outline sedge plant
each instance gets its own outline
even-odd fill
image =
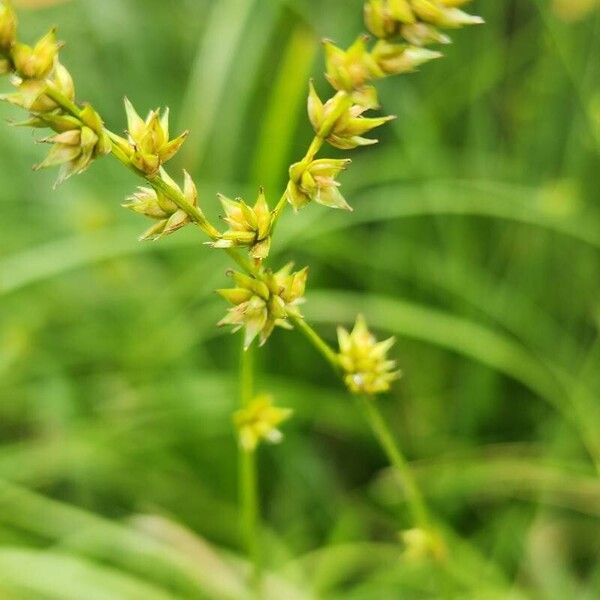
[[[366,0],[364,7],[365,24],[371,35],[360,35],[347,49],[325,40],[326,80],[333,89],[323,101],[313,80],[308,85],[308,116],[315,134],[304,156],[289,168],[289,180],[278,201],[271,205],[263,188],[254,201],[218,195],[226,228],[214,226],[204,214],[193,179],[185,170],[179,184],[165,168],[186,141],[187,131],[173,136],[169,123],[169,109],[150,111],[144,119],[129,100],[125,98],[126,135],[111,132],[92,105],[78,101],[74,81],[60,59],[61,44],[53,28],[31,47],[19,39],[17,17],[9,0],[0,0],[0,71],[16,89],[1,98],[26,110],[29,116],[18,125],[52,132],[40,140],[49,145],[49,153],[35,168],[59,167],[57,185],[87,170],[94,161],[110,154],[143,182],[122,205],[150,221],[140,240],[159,240],[189,226],[199,230],[212,250],[226,252],[235,266],[228,274],[233,284],[217,291],[230,306],[219,325],[241,332],[240,406],[233,418],[239,440],[241,517],[244,543],[253,567],[251,578],[258,593],[261,586],[260,526],[256,451],[261,443],[281,441],[280,427],[291,415],[291,410],[277,406],[271,395],[255,393],[253,352],[268,341],[275,328],[294,329],[301,333],[328,363],[357,402],[375,436],[403,482],[411,525],[401,535],[410,551],[442,558],[445,548],[405,458],[378,407],[376,397],[387,392],[400,375],[395,361],[388,356],[395,339],[378,341],[360,315],[351,331],[339,327],[337,347],[330,346],[304,318],[302,310],[309,268],[296,269],[292,263],[273,267],[269,259],[277,224],[289,204],[294,213],[317,204],[333,209],[352,211],[340,188],[339,178],[352,161],[327,157],[328,146],[347,151],[377,143],[369,134],[395,117],[368,115],[379,107],[376,82],[387,77],[409,73],[443,54],[429,46],[450,43],[445,30],[483,22],[481,18],[466,13],[460,8],[470,0]]]

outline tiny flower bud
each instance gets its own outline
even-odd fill
[[[392,382],[400,377],[400,372],[396,370],[396,362],[387,359],[387,352],[395,342],[394,337],[379,343],[370,332],[363,317],[359,316],[351,333],[342,327],[338,328],[338,337],[340,352],[338,356],[340,364],[345,372],[344,380],[351,393],[373,395],[389,391]]]
[[[280,443],[284,437],[279,429],[280,425],[289,419],[294,412],[290,409],[274,407],[273,398],[267,395],[259,395],[247,406],[235,412],[233,418],[238,434],[240,445],[245,452],[253,452],[262,440],[272,444]]]
[[[0,53],[10,50],[16,41],[17,19],[16,15],[11,5],[6,2],[0,2]]]
[[[158,221],[141,235],[139,240],[157,240],[178,230],[191,222],[189,215],[163,194],[151,188],[139,187],[123,206],[137,213]],[[191,205],[197,207],[198,201],[196,186],[188,173],[184,170],[184,187],[183,191],[164,170],[160,170],[161,178],[185,197],[186,201]]]
[[[271,240],[270,236],[273,218],[268,206],[263,189],[261,187],[256,204],[252,207],[248,206],[242,199],[232,200],[222,195],[218,195],[225,212],[225,221],[230,227],[218,240],[209,244],[216,248],[230,248],[236,246],[249,246],[251,256],[257,260],[263,260],[268,256]]]
[[[417,69],[420,65],[443,56],[440,52],[434,51],[421,47],[402,44],[394,44],[381,39],[373,49],[373,56],[379,66],[386,74],[393,75],[411,72]]]
[[[340,184],[336,180],[337,176],[348,166],[351,160],[319,159],[313,161],[307,165],[303,162],[294,164],[290,169],[290,180],[286,193],[288,202],[297,210],[303,207],[311,201],[333,208],[352,210],[339,190]]]
[[[304,301],[304,295],[308,273],[308,268],[292,273],[293,264],[290,263],[276,273],[269,271],[262,274],[260,279],[236,272],[230,273],[236,285],[233,289],[216,290],[222,297],[233,305],[226,316],[218,324],[219,326],[232,325],[234,333],[244,328],[244,344],[247,349],[258,336],[261,346],[267,341],[276,326],[291,329],[287,319],[289,315],[301,316],[298,308]]]
[[[33,48],[24,44],[16,43],[12,51],[12,55],[17,74],[24,79],[43,79],[48,75],[54,66],[54,62],[61,45],[57,42],[55,29],[53,29],[39,40]]]
[[[155,174],[163,164],[170,160],[179,151],[189,132],[185,132],[173,140],[170,140],[169,127],[169,109],[167,108],[161,117],[159,110],[149,112],[145,121],[141,118],[129,100],[126,97],[125,102],[128,124],[129,142],[132,146],[131,159],[132,164],[141,172],[150,176]]]

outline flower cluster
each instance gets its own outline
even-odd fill
[[[237,430],[240,445],[245,452],[253,452],[262,440],[272,444],[279,443],[284,438],[278,427],[290,418],[293,412],[291,409],[275,407],[271,396],[264,394],[258,396],[245,407],[235,412],[233,418]]]
[[[147,187],[139,187],[123,206],[156,221],[149,229],[140,236],[140,240],[156,240],[173,233],[189,223],[191,218],[188,213],[180,208],[168,197],[163,192]],[[183,191],[170,177],[165,170],[160,170],[161,179],[171,187],[179,192],[190,206],[198,208],[198,195],[196,187],[190,175],[184,170],[184,186]]]
[[[364,318],[359,316],[351,333],[342,327],[338,328],[338,339],[340,352],[338,356],[339,362],[344,372],[344,380],[351,393],[373,395],[389,391],[391,383],[400,377],[400,372],[396,370],[396,362],[387,359],[387,353],[395,341],[393,337],[379,343],[368,329]]]
[[[147,176],[155,175],[163,164],[169,161],[180,149],[188,135],[187,131],[172,140],[170,139],[169,122],[169,109],[167,108],[161,116],[159,109],[150,111],[145,120],[141,118],[130,101],[126,97],[125,105],[128,127],[127,131],[129,146],[122,146],[134,167]]]
[[[273,215],[268,206],[263,189],[261,188],[255,204],[252,208],[240,198],[232,200],[220,194],[219,197],[225,213],[224,221],[229,225],[229,230],[220,235],[218,240],[208,243],[216,248],[230,248],[238,246],[245,246],[249,248],[250,254],[256,260],[265,260],[269,253],[271,242],[271,231],[273,220]]]
[[[53,166],[61,166],[57,184],[76,174],[84,172],[95,158],[108,154],[111,150],[111,143],[104,129],[104,125],[99,115],[91,106],[77,107],[77,115],[70,114],[55,100],[55,94],[59,94],[65,102],[72,103],[75,96],[75,89],[72,77],[59,60],[59,52],[62,44],[57,41],[55,30],[51,30],[32,47],[17,40],[17,20],[11,5],[4,3],[0,5],[0,73],[9,73],[16,92],[2,95],[1,99],[30,111],[30,119],[17,125],[51,129],[55,134],[40,141],[53,145],[48,156],[34,168],[38,169]]]
[[[259,278],[236,272],[229,273],[236,284],[236,288],[216,290],[219,294],[233,305],[224,319],[219,322],[219,326],[232,325],[235,332],[244,327],[244,345],[247,349],[255,338],[259,338],[261,346],[267,341],[276,326],[290,329],[289,316],[301,317],[298,306],[303,303],[308,271],[308,267],[293,273],[293,262],[276,272],[265,271]]]
[[[438,30],[445,29],[459,28],[463,26],[483,23],[481,17],[471,15],[459,9],[471,0],[366,0],[364,11],[366,25],[370,32],[378,38],[383,39],[403,38],[410,44],[417,46],[422,46],[433,43],[449,44],[451,39]]]
[[[368,36],[360,36],[347,50],[325,40],[326,78],[336,92],[323,102],[311,81],[307,101],[308,117],[316,135],[303,158],[289,167],[289,182],[277,206],[271,211],[262,188],[254,205],[219,195],[228,229],[222,232],[211,224],[198,205],[198,193],[191,176],[184,171],[183,189],[168,175],[163,166],[176,155],[187,138],[187,131],[171,139],[168,110],[151,110],[144,120],[128,99],[124,99],[127,127],[125,138],[107,130],[99,114],[90,106],[77,103],[73,78],[59,60],[61,46],[53,29],[31,46],[18,40],[18,20],[8,0],[0,0],[0,75],[7,74],[16,90],[0,98],[29,111],[29,118],[18,125],[52,130],[53,134],[40,141],[52,145],[48,155],[36,168],[60,166],[58,183],[87,169],[96,158],[110,153],[147,182],[129,197],[124,206],[155,221],[140,239],[160,239],[193,222],[210,238],[210,246],[227,251],[244,272],[231,272],[236,287],[217,291],[233,305],[219,324],[233,326],[235,331],[243,328],[246,349],[257,338],[263,345],[277,326],[291,328],[291,320],[307,333],[298,306],[303,302],[308,270],[294,272],[291,264],[275,272],[265,266],[277,220],[288,202],[296,210],[314,203],[337,209],[352,210],[340,190],[339,175],[351,164],[349,159],[317,156],[325,144],[346,151],[378,143],[367,134],[395,118],[391,116],[366,116],[367,111],[380,108],[374,82],[387,76],[413,71],[421,64],[442,55],[425,46],[450,42],[442,30],[483,22],[459,8],[469,0],[366,0],[364,11],[366,26],[378,40],[372,45]],[[386,355],[394,340],[377,342],[360,316],[352,332],[339,328],[339,355],[329,348],[333,363],[340,364],[350,391],[370,395],[387,391],[399,374]],[[256,415],[270,414],[270,404],[264,400],[254,406],[257,412],[243,417],[260,421]],[[267,434],[255,429],[250,447]],[[237,253],[239,247],[248,248],[251,260]]]

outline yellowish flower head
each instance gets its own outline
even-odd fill
[[[446,547],[443,539],[438,532],[430,529],[418,528],[405,530],[400,533],[400,538],[404,546],[404,551],[403,556],[406,561],[414,563],[418,563],[428,560],[443,561],[447,555]]]
[[[328,143],[337,148],[346,150],[377,143],[378,140],[362,137],[367,133],[376,128],[395,118],[391,116],[372,118],[365,118],[362,114],[369,109],[364,105],[354,104],[342,111],[339,110],[340,94],[336,95],[325,103],[321,101],[311,80],[309,89],[308,106],[308,115],[315,132],[326,139]]]
[[[312,201],[331,208],[342,209],[351,211],[352,209],[346,201],[340,191],[340,184],[337,180],[338,175],[352,162],[347,159],[317,159],[307,164],[303,162],[294,164],[290,169],[290,179],[286,193],[288,201],[296,211]]]
[[[367,87],[370,81],[381,78],[385,76],[372,57],[367,47],[368,36],[361,36],[345,51],[329,41],[324,41],[326,58],[326,76],[329,82],[335,89],[352,93],[358,92],[357,98],[362,96],[361,91]]]
[[[240,446],[247,452],[253,452],[262,441],[274,444],[282,441],[283,435],[279,429],[280,425],[291,417],[293,412],[291,409],[275,407],[271,395],[259,395],[247,406],[237,411],[234,415],[234,423],[238,432]]]
[[[446,44],[451,42],[449,37],[439,32],[438,28],[445,29],[459,28],[464,26],[483,23],[483,19],[460,10],[462,6],[470,2],[470,0],[366,0],[364,9],[365,23],[370,32],[379,39],[386,40],[391,40],[395,38],[403,38],[412,45],[421,46],[434,43],[439,44]]]
[[[188,134],[187,130],[175,139],[170,140],[169,121],[169,109],[167,108],[161,116],[160,110],[150,111],[145,121],[141,118],[127,97],[125,103],[128,125],[129,142],[132,146],[131,159],[132,164],[140,171],[149,176],[156,174],[161,166],[175,156],[183,144]]]
[[[232,325],[234,333],[244,327],[245,333],[244,345],[247,349],[258,336],[261,346],[267,341],[275,327],[291,329],[288,319],[289,316],[300,316],[299,306],[303,303],[308,271],[308,267],[293,273],[293,263],[289,263],[282,269],[274,273],[269,271],[263,273],[260,279],[238,272],[230,272],[237,287],[229,289],[221,289],[216,291],[233,306],[218,324],[219,326]]]
[[[128,200],[123,206],[156,221],[139,239],[144,240],[156,240],[173,233],[190,223],[189,215],[163,194],[147,187],[140,187]],[[161,168],[161,177],[170,187],[179,191],[190,205],[198,207],[198,195],[196,187],[190,175],[184,170],[184,186],[182,190],[172,178]]]
[[[394,343],[393,337],[379,343],[368,329],[364,317],[359,316],[351,333],[342,327],[338,328],[338,339],[340,351],[338,356],[340,364],[345,373],[344,380],[349,390],[353,393],[358,394],[373,395],[389,391],[392,382],[400,378],[400,373],[396,368],[396,362],[387,358],[387,353]]]
[[[33,48],[25,44],[16,43],[12,51],[12,55],[16,71],[19,76],[24,79],[42,79],[49,75],[52,70],[61,45],[57,42],[56,31],[53,29],[40,39]]]
[[[265,197],[264,191],[261,187],[256,203],[251,207],[241,199],[232,200],[222,195],[218,195],[225,213],[224,221],[229,225],[229,229],[216,241],[209,244],[216,248],[229,248],[237,246],[245,246],[249,248],[250,254],[256,260],[266,259],[269,253],[271,240],[270,236],[273,218]]]

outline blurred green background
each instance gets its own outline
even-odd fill
[[[450,568],[402,560],[398,532],[408,525],[402,491],[357,409],[300,334],[279,330],[260,353],[259,389],[273,392],[279,404],[296,409],[282,446],[261,449],[266,565],[273,572],[269,600],[304,598],[384,600],[434,598],[590,600],[600,598],[600,205],[600,15],[590,2],[546,2],[542,0],[479,0],[472,7],[488,24],[456,32],[446,58],[424,67],[420,73],[387,81],[380,87],[384,109],[400,117],[382,132],[380,146],[353,153],[354,163],[342,180],[353,215],[312,206],[295,216],[287,212],[274,245],[274,260],[312,266],[305,314],[332,341],[336,323],[349,324],[360,310],[381,335],[398,335],[396,353],[405,375],[393,394],[379,401],[452,543]],[[235,404],[238,340],[213,326],[227,307],[212,291],[225,283],[226,257],[201,245],[196,232],[188,229],[155,244],[135,241],[148,223],[118,206],[138,183],[112,159],[99,160],[88,173],[52,191],[55,172],[30,172],[43,153],[29,131],[2,126],[0,146],[0,598],[94,600],[240,598],[242,561],[236,511],[236,448],[230,417]],[[361,0],[75,0],[21,11],[21,37],[31,40],[55,23],[67,45],[61,57],[76,79],[79,99],[92,101],[114,131],[125,128],[121,97],[126,93],[141,111],[169,104],[177,129],[191,128],[191,136],[172,167],[189,169],[199,183],[203,208],[216,215],[216,191],[253,199],[260,183],[274,205],[286,181],[288,164],[302,156],[312,135],[304,112],[308,78],[314,76],[322,97],[327,93],[319,41],[325,35],[346,46],[361,29]],[[0,117],[22,119],[17,109],[1,106]]]

